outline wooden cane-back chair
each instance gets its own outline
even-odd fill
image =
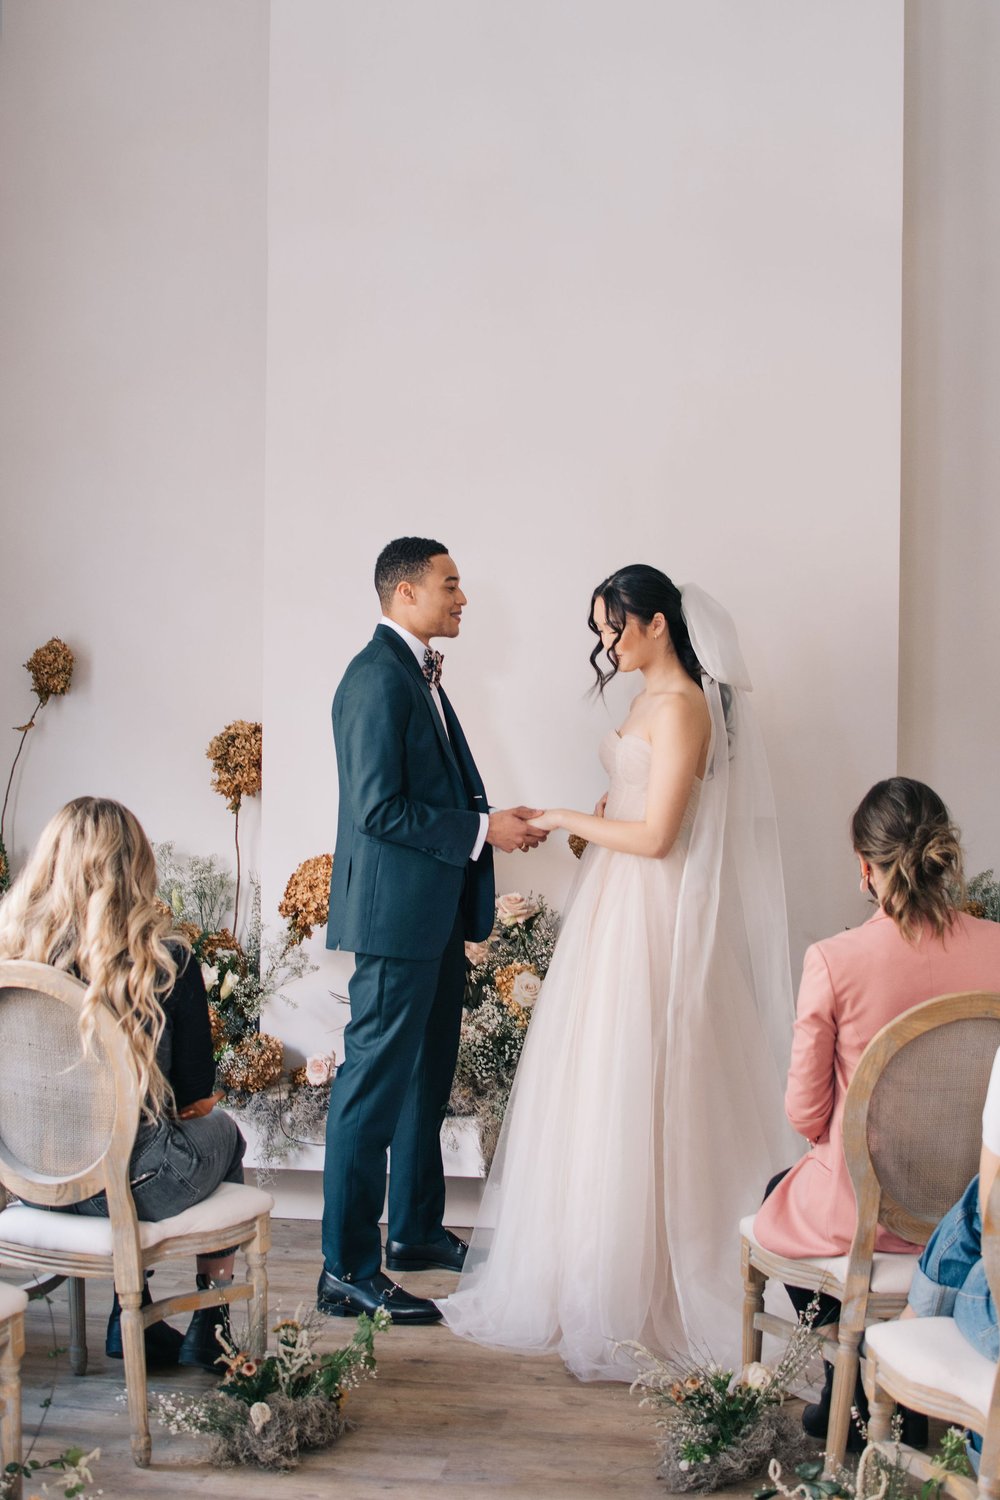
[[[225,1182],[206,1200],[171,1218],[155,1222],[138,1221],[127,1172],[141,1114],[137,1072],[129,1044],[109,1009],[98,1007],[90,1049],[82,1051],[78,1020],[86,987],[78,979],[45,965],[24,961],[0,961],[0,1183],[26,1202],[0,1211],[0,1261],[52,1277],[112,1277],[121,1302],[124,1361],[134,1460],[147,1466],[151,1450],[147,1412],[144,1328],[179,1311],[249,1300],[252,1351],[262,1354],[265,1340],[270,1196],[254,1188]],[[162,1260],[212,1253],[231,1244],[244,1248],[250,1268],[250,1281],[141,1304],[146,1268]],[[103,1190],[107,1194],[108,1218],[47,1211],[79,1202]],[[82,1298],[77,1298],[77,1321],[82,1324]]]
[[[26,1293],[20,1288],[0,1283],[0,1473],[4,1472],[7,1465],[21,1462],[21,1416],[20,1363],[24,1348],[24,1312],[28,1299]],[[17,1500],[21,1493],[20,1476],[12,1476],[10,1486],[11,1500]]]
[[[1000,1495],[1000,1366],[967,1342],[951,1316],[885,1322],[867,1332],[864,1368],[865,1385],[871,1406],[868,1439],[892,1460],[898,1447],[890,1438],[890,1424],[894,1401],[983,1435],[978,1494],[994,1500]],[[1000,1176],[996,1177],[991,1190],[984,1219],[982,1245],[987,1279],[995,1308],[1000,1307]],[[907,1468],[918,1477],[942,1483],[945,1491],[962,1500],[972,1500],[978,1491],[975,1480],[954,1474],[944,1477],[931,1457],[905,1447]]]
[[[828,1336],[824,1351],[835,1367],[826,1450],[827,1472],[835,1472],[844,1459],[859,1364],[859,1343],[867,1323],[898,1316],[903,1309],[917,1257],[874,1251],[878,1225],[921,1247],[944,1212],[955,1202],[977,1169],[981,1137],[981,1117],[993,1058],[1000,1043],[1000,995],[977,992],[940,997],[918,1005],[889,1022],[866,1047],[848,1087],[843,1118],[844,1151],[857,1202],[857,1224],[849,1254],[836,1258],[796,1259],[772,1255],[753,1239],[751,1218],[741,1225],[745,1289],[744,1358],[759,1358],[762,1331],[779,1332],[782,1321],[763,1313],[763,1287],[770,1277],[827,1292],[842,1303],[839,1323],[822,1331]]]

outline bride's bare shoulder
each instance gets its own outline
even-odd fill
[[[650,737],[701,737],[710,721],[710,715],[702,693],[692,684],[692,692],[682,689],[657,694],[655,700],[651,700],[645,719]]]

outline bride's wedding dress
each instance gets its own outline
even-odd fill
[[[724,1364],[738,1363],[741,1334],[738,1219],[757,1208],[768,1177],[791,1159],[795,1148],[781,1108],[792,1015],[783,900],[769,789],[759,787],[761,746],[743,708],[734,635],[728,651],[726,709],[716,681],[705,681],[714,732],[704,781],[695,781],[675,845],[663,860],[587,847],[565,911],[556,951],[533,1016],[458,1292],[440,1304],[452,1331],[488,1345],[526,1352],[558,1352],[578,1378],[631,1380],[636,1369],[618,1345],[634,1339],[659,1354],[707,1353]],[[599,749],[609,780],[608,819],[643,819],[652,750],[647,740],[610,731]],[[714,660],[704,628],[699,644],[690,618],[714,602],[685,589],[685,613],[702,666]],[[753,763],[753,797],[741,775]],[[705,616],[719,631],[729,616]]]

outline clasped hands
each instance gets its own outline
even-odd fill
[[[535,848],[547,838],[547,830],[534,826],[532,819],[541,814],[542,809],[533,809],[523,806],[491,812],[486,838],[488,843],[504,852],[524,851]]]
[[[487,842],[505,852],[533,849],[546,840],[548,833],[561,827],[564,815],[561,809],[533,809],[523,806],[490,813]],[[594,810],[595,816],[604,817],[607,798],[606,793],[600,800]]]

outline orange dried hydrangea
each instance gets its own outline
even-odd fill
[[[69,692],[75,661],[74,654],[69,646],[58,637],[54,637],[35,650],[24,665],[31,676],[33,689],[41,704],[45,704],[51,696],[60,696]]]
[[[283,1049],[281,1041],[264,1033],[255,1034],[246,1037],[220,1061],[219,1068],[220,1081],[226,1089],[247,1093],[256,1093],[266,1088],[281,1076],[283,1061]]]
[[[262,777],[262,724],[240,720],[232,722],[211,739],[205,754],[213,763],[212,787],[224,797],[230,810],[238,813],[244,797],[256,796],[261,791]]]
[[[288,880],[283,897],[278,907],[279,914],[287,920],[295,942],[300,942],[311,936],[314,927],[326,925],[328,916],[333,857],[329,853],[303,860]]]

